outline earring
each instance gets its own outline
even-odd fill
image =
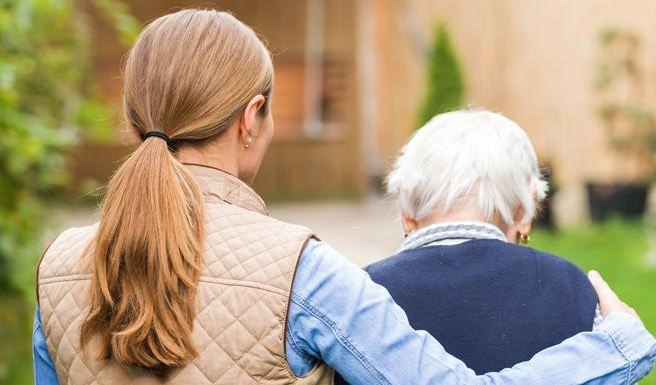
[[[527,233],[519,233],[519,243],[523,245],[528,245],[530,241],[530,235]]]
[[[249,135],[248,140],[246,144],[244,144],[244,148],[248,149],[252,143],[253,142],[253,138],[254,137],[250,136]]]

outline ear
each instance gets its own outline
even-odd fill
[[[256,123],[256,120],[259,109],[264,105],[265,99],[263,95],[257,95],[250,100],[242,115],[239,126],[241,139],[244,144],[250,144],[255,136],[257,137],[259,128]]]
[[[529,234],[532,228],[532,223],[533,222],[529,221],[525,223],[519,223],[517,227],[518,231],[523,234]]]
[[[513,217],[513,225],[509,226],[506,232],[506,236],[509,241],[513,243],[518,243],[518,234],[529,234],[531,230],[532,226],[532,221],[523,222],[525,211],[521,205],[516,211]]]
[[[525,223],[523,220],[526,213],[522,205],[520,205],[515,214],[514,219],[516,226],[517,231],[523,234],[529,234],[531,230],[532,226],[532,220],[530,219]],[[537,191],[535,185],[531,185],[530,189],[530,193],[535,203],[537,200]]]
[[[408,217],[402,216],[402,223],[404,231],[406,235],[410,234],[418,228],[418,224],[416,220]]]

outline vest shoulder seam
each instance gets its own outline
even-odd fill
[[[240,280],[236,280],[225,278],[218,278],[206,276],[201,276],[198,281],[212,284],[216,284],[228,286],[237,286],[255,289],[269,292],[275,294],[283,296],[287,296],[286,291],[269,285],[256,282]]]
[[[47,277],[41,278],[39,284],[46,284],[60,282],[74,281],[83,280],[89,280],[92,278],[92,274],[88,273],[86,274],[73,274],[57,276]]]

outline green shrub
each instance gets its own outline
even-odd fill
[[[34,312],[33,305],[22,298],[14,296],[10,294],[0,292],[0,340],[3,344],[3,349],[0,350],[0,385],[25,385],[34,384],[32,373],[31,346],[30,341],[32,334],[32,329],[31,325]]]
[[[89,63],[84,35],[73,21],[72,8],[68,1],[44,0],[22,0],[18,1],[3,1],[0,10],[0,242],[0,289],[11,290],[28,287],[30,281],[17,276],[30,270],[21,268],[23,264],[33,264],[42,241],[38,238],[43,209],[41,202],[53,188],[66,182],[62,151],[76,140],[75,120],[82,95],[82,86],[87,79]]]
[[[426,94],[419,115],[419,126],[424,124],[437,114],[456,109],[462,106],[464,94],[464,82],[456,54],[452,45],[448,31],[444,23],[439,23],[436,29],[434,37],[433,46],[429,56],[428,65],[428,84]]]
[[[44,205],[53,190],[67,183],[64,156],[65,150],[76,143],[83,132],[90,137],[96,131],[109,129],[112,114],[95,95],[92,78],[89,34],[86,18],[76,11],[73,0],[0,0],[0,291],[31,291],[35,261],[39,257],[43,241],[40,237],[44,214]],[[130,27],[137,24],[118,5],[116,11],[107,16],[112,20],[123,37],[129,36]],[[111,10],[115,0],[95,0],[100,10],[105,14]]]
[[[0,384],[19,385],[33,383],[30,344],[34,294],[33,290],[35,266],[43,248],[42,229],[49,199],[56,190],[67,183],[64,154],[66,150],[85,137],[96,138],[108,135],[113,115],[103,102],[95,95],[91,70],[90,44],[86,18],[74,8],[75,0],[0,0],[0,340],[5,348],[0,353]],[[135,35],[136,23],[115,0],[94,0],[99,10],[113,23],[124,41]]]

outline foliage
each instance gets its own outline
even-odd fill
[[[110,21],[118,33],[121,43],[126,46],[130,46],[135,40],[138,34],[140,27],[136,19],[130,13],[126,4],[116,0],[94,0],[96,7],[100,10],[102,15]]]
[[[64,151],[78,141],[83,131],[86,136],[95,130],[109,128],[110,114],[104,104],[95,95],[92,78],[88,27],[84,22],[85,18],[79,16],[72,0],[0,0],[0,291],[26,291],[31,287],[35,260],[40,254],[41,240],[39,236],[43,215],[44,203],[53,190],[67,182]],[[119,8],[109,19],[121,21],[120,30],[127,32],[130,26],[129,15]],[[117,2],[113,0],[96,0],[106,7]]]
[[[21,298],[0,292],[0,339],[3,347],[0,351],[0,384],[5,385],[25,385],[34,384],[32,373],[31,344],[30,345],[32,327],[31,326],[34,309],[32,305]]]
[[[5,348],[0,354],[0,384],[25,384],[32,383],[30,346],[35,266],[43,245],[41,232],[48,200],[54,190],[66,184],[65,151],[84,137],[101,137],[110,128],[111,114],[105,104],[96,96],[93,85],[89,35],[85,17],[76,9],[74,0],[0,0],[0,339]],[[94,0],[99,10],[114,23],[124,40],[136,35],[136,23],[116,0]]]
[[[632,162],[633,169],[628,170],[632,177],[638,179],[650,178],[656,171],[656,115],[651,107],[647,105],[645,95],[646,73],[641,67],[638,60],[641,50],[641,43],[639,38],[631,32],[618,29],[605,29],[600,35],[599,40],[603,56],[596,73],[595,86],[600,95],[601,102],[598,108],[598,114],[606,128],[610,145],[617,153],[622,155],[627,161]]]
[[[420,118],[419,126],[424,124],[437,114],[445,112],[461,107],[463,102],[464,92],[464,82],[456,54],[451,42],[451,39],[445,24],[439,23],[435,31],[433,46],[429,56],[428,67],[428,85],[426,94],[420,112]]]
[[[41,243],[38,238],[42,207],[40,200],[54,187],[66,182],[62,169],[64,161],[62,151],[76,140],[74,124],[81,97],[80,87],[87,81],[89,62],[84,48],[85,43],[78,27],[72,24],[72,9],[68,2],[52,0],[5,1],[0,9],[0,119],[0,207],[0,288],[6,290],[29,285],[11,273],[25,270],[14,265],[33,262],[39,251],[35,248]]]

